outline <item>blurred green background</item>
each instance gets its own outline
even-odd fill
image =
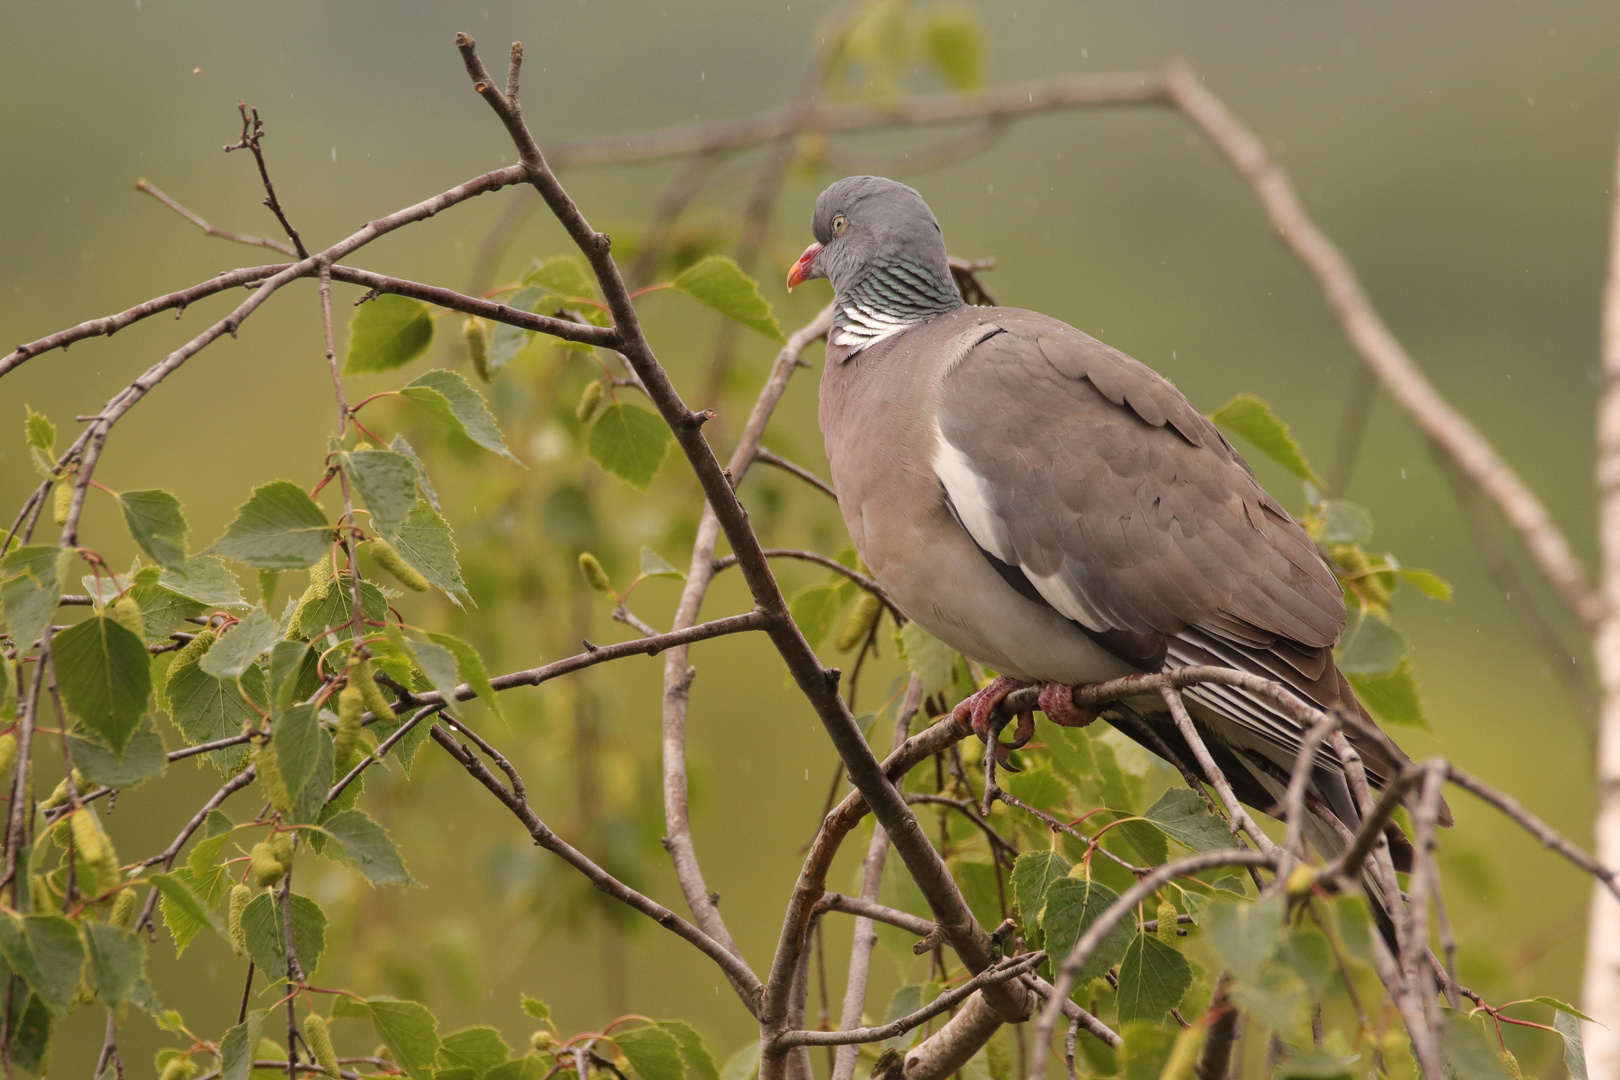
[[[829,4],[810,0],[441,4],[122,0],[0,9],[0,342],[24,341],[270,255],[208,239],[133,187],[143,176],[224,229],[273,233],[250,160],[218,149],[237,137],[236,100],[261,108],[280,197],[312,247],[512,158],[502,130],[469,88],[450,39],[460,29],[479,37],[493,66],[513,38],[526,43],[525,111],[543,141],[742,116],[789,100]],[[1278,155],[1321,224],[1349,255],[1391,326],[1438,386],[1537,488],[1583,554],[1592,553],[1591,441],[1601,288],[1615,136],[1617,10],[1588,0],[1473,3],[1133,2],[982,5],[992,85],[1067,73],[1139,70],[1183,56]],[[1060,113],[1026,121],[984,155],[908,179],[932,202],[954,254],[1000,260],[990,280],[1003,302],[1060,316],[1159,368],[1206,410],[1247,389],[1270,399],[1320,468],[1327,464],[1356,362],[1309,276],[1275,243],[1250,193],[1182,119],[1157,108]],[[299,881],[338,915],[320,982],[424,997],[447,1022],[496,1022],[518,1044],[532,1025],[516,1007],[519,990],[552,1002],[565,1032],[600,1026],[621,1010],[691,1019],[721,1056],[751,1037],[745,1014],[705,960],[666,935],[612,929],[518,829],[429,747],[412,784],[374,780],[368,806],[393,829],[423,890],[379,893],[312,862]],[[1592,799],[1587,727],[1489,578],[1445,481],[1412,426],[1380,399],[1347,493],[1376,516],[1375,547],[1450,578],[1456,601],[1400,604],[1434,734],[1398,733],[1413,754],[1448,753],[1584,842]],[[252,485],[280,477],[312,482],[333,418],[313,284],[291,286],[242,330],[189,364],[119,426],[97,478],[114,488],[169,486],[186,502],[195,547],[218,535]],[[737,939],[756,966],[766,964],[798,857],[819,816],[835,757],[760,639],[699,646],[691,729],[697,847]],[[679,910],[679,894],[656,847],[659,659],[601,669],[584,707],[601,746],[579,745],[574,688],[532,692],[490,736],[512,751],[548,821],[603,846],[577,787],[587,770],[640,831],[624,848],[646,890]],[[1461,796],[1449,848],[1452,899],[1473,981],[1505,995],[1578,995],[1586,880]],[[501,624],[452,619],[504,671],[574,652],[581,626],[603,641],[626,635],[596,598],[576,595],[560,561],[545,582],[510,594],[499,561],[501,527],[546,530],[548,521],[495,522],[481,491],[544,481],[563,425],[538,421],[508,432],[531,473],[483,458],[444,476],[475,596]],[[34,483],[19,431],[25,402],[65,428],[211,317],[197,311],[175,326],[167,316],[33,361],[0,383],[0,500],[8,517]],[[385,239],[353,261],[378,271],[461,287],[505,192]],[[596,473],[606,548],[628,567],[643,542],[685,567],[678,540],[699,502],[674,461],[645,498]],[[211,939],[173,963],[164,937],[153,962],[166,998],[207,1035],[234,1021],[240,964]],[[188,766],[122,799],[108,823],[126,861],[159,849],[217,780]],[[820,283],[785,298],[780,275],[808,238],[808,211],[831,169],[790,175],[759,276],[790,329],[826,302]],[[572,171],[563,179],[598,228],[634,235],[672,165]],[[666,295],[645,302],[652,340],[689,395],[705,385],[713,321]],[[774,479],[744,489],[775,538],[837,551],[842,529],[828,504]],[[489,392],[503,418],[570,411],[578,385],[546,380],[536,348]],[[811,371],[793,384],[769,444],[823,472]],[[775,349],[749,335],[716,437],[733,430]],[[88,1072],[100,1038],[99,1012],[83,1011],[58,1046],[58,1073]],[[559,231],[535,217],[510,247],[497,281],[564,247]],[[119,564],[133,550],[109,504],[92,502],[83,534]],[[889,134],[836,143],[849,172],[927,137]],[[730,228],[750,173],[701,198],[689,220]],[[667,625],[678,586],[655,580],[635,594],[640,615]],[[137,1068],[166,1040],[137,1017],[124,1045]],[[862,692],[874,708],[895,669],[888,649]],[[710,614],[738,610],[747,598],[731,580],[710,596]],[[1297,484],[1262,462],[1262,479],[1297,509]],[[829,922],[835,976],[848,923]],[[856,862],[848,851],[832,881],[846,888]],[[397,384],[377,377],[350,382],[362,394]],[[897,978],[882,969],[874,1008]],[[440,344],[427,364],[458,361]],[[787,567],[790,585],[821,579]],[[520,505],[543,514],[546,491]]]

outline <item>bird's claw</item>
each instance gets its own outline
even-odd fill
[[[987,685],[962,700],[953,710],[953,717],[958,724],[967,726],[983,740],[989,741],[990,722],[996,710],[1010,694],[1031,685],[1026,682],[1006,676],[998,676]]]
[[[996,711],[1009,695],[1030,685],[1024,681],[1005,676],[999,676],[990,683],[961,701],[953,711],[953,717],[959,725],[967,726],[988,745],[991,735],[991,721]],[[1010,752],[1027,744],[1034,735],[1033,711],[1019,713],[1011,744],[997,743],[994,751],[998,765],[1011,772],[1019,771],[1010,759]]]
[[[1092,709],[1076,705],[1073,696],[1074,687],[1056,682],[1048,682],[1043,685],[1038,698],[1038,706],[1053,723],[1069,727],[1086,727],[1097,718],[1097,712]]]

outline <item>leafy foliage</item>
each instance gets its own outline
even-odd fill
[[[350,338],[345,367],[346,374],[381,373],[401,367],[423,354],[431,343],[434,331],[433,319],[427,305],[417,300],[392,294],[383,294],[359,306],[350,324]]]

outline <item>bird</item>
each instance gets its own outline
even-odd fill
[[[1076,707],[1070,687],[1209,664],[1272,679],[1320,710],[1341,710],[1375,725],[1332,655],[1348,619],[1342,587],[1306,531],[1261,485],[1239,451],[1169,380],[1139,361],[1054,317],[1011,307],[966,305],[952,275],[941,227],[924,198],[911,187],[880,176],[852,176],[833,183],[818,197],[812,220],[813,240],[789,271],[788,288],[826,277],[835,292],[819,400],[819,419],[840,511],[863,564],[907,618],[998,676],[955,708],[987,742],[995,707],[1018,688],[1039,685],[1041,710],[1057,724],[1088,725],[1096,712]],[[1277,815],[1305,730],[1270,699],[1235,686],[1201,684],[1181,690],[1195,727],[1240,802]],[[1305,833],[1325,859],[1338,854],[1361,818],[1340,763],[1323,753],[1310,772]],[[1160,699],[1147,697],[1106,717],[1124,734],[1206,784],[1210,782]],[[1352,730],[1346,732],[1363,759],[1371,786],[1379,790],[1411,763],[1395,744]],[[1409,868],[1413,850],[1397,825],[1385,829],[1398,867]],[[1015,736],[1014,748],[1032,735],[1032,719]]]

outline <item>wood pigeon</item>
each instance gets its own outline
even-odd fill
[[[1001,676],[958,707],[982,737],[995,706],[1016,687],[1042,685],[1041,708],[1057,724],[1088,724],[1095,716],[1075,708],[1068,687],[1194,665],[1219,665],[1277,681],[1321,709],[1349,709],[1371,723],[1331,652],[1347,625],[1342,589],[1305,530],[1262,488],[1236,448],[1169,381],[1133,358],[1052,317],[1016,308],[966,306],[952,278],[939,222],[916,190],[883,177],[856,176],[837,181],[819,196],[811,226],[815,239],[789,273],[789,287],[823,276],[833,284],[836,308],[821,385],[819,416],[838,500],[854,545],[872,574],[911,620]],[[1195,725],[1239,798],[1259,810],[1274,811],[1284,794],[1304,731],[1267,699],[1230,686],[1198,685],[1183,692]],[[1326,858],[1338,853],[1360,818],[1337,760],[1324,753],[1312,775],[1306,833]],[[1109,713],[1116,728],[1157,754],[1167,750],[1196,774],[1196,760],[1157,696]],[[1350,732],[1375,787],[1387,783],[1410,759]],[[1410,846],[1396,828],[1390,834],[1397,863],[1409,862]]]

